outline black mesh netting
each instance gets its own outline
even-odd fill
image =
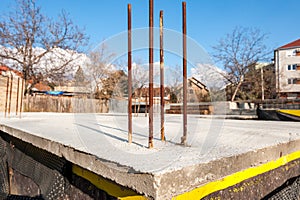
[[[40,200],[44,199],[49,200],[64,199],[68,199],[67,196],[71,196],[72,190],[66,174],[68,172],[67,161],[24,142],[20,141],[13,141],[16,146],[12,145],[9,141],[13,138],[4,138],[4,141],[0,136],[0,200],[4,199],[9,200]],[[24,176],[31,178],[39,187],[41,196],[32,197],[13,195],[9,195],[8,174],[8,165]],[[300,200],[300,175],[299,177],[293,178],[285,182],[285,183],[263,199],[264,200]],[[91,198],[99,197],[102,194],[106,198],[95,198],[98,199],[110,199],[109,196],[103,193],[95,195],[91,195]],[[91,188],[88,182],[86,188]]]
[[[16,139],[6,135],[2,135],[2,138],[0,137],[0,183],[0,199],[45,199],[50,200],[63,199],[63,195],[65,194],[69,184],[67,179],[64,175],[64,171],[66,171],[66,161],[58,157],[22,141]],[[8,174],[8,166],[12,168],[20,174],[26,177],[30,177],[35,184],[38,185],[40,192],[44,196],[38,197],[32,197],[13,195],[9,195]]]
[[[8,155],[8,164],[21,174],[27,177],[31,177],[31,178],[39,187],[41,193],[45,199],[53,200],[61,198],[64,193],[66,188],[65,186],[67,181],[57,170],[53,169],[41,164],[32,158],[26,155],[17,149],[15,148],[9,148]],[[43,160],[47,160],[46,156]]]
[[[7,161],[6,163],[7,158],[6,153],[6,144],[0,137],[0,199],[4,199],[2,197],[9,192],[8,178],[7,167]]]
[[[300,176],[289,180],[280,187],[278,188],[265,198],[263,199],[266,200],[300,200]]]
[[[105,192],[95,187],[93,191],[89,191],[92,187],[92,183],[83,184],[82,180],[78,184],[74,182],[74,178],[72,174],[71,165],[66,159],[57,156],[11,136],[0,131],[0,200],[54,200],[77,199],[116,199]],[[8,174],[9,168],[13,169],[13,176],[16,181],[17,189],[20,195],[9,194],[9,179]],[[86,191],[82,187],[84,184],[88,190]],[[88,193],[83,193],[82,191],[86,192]],[[24,184],[24,182],[29,184]]]

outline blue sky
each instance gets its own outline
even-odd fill
[[[263,32],[269,34],[269,38],[265,41],[269,48],[276,48],[299,38],[300,34],[300,28],[298,25],[298,20],[300,0],[193,0],[187,0],[187,31],[189,36],[202,46],[207,52],[211,52],[211,46],[216,45],[217,41],[227,33],[230,33],[236,26],[253,27],[257,27]],[[47,16],[54,17],[63,9],[69,13],[74,22],[85,29],[90,38],[90,45],[94,46],[102,41],[127,29],[127,4],[131,2],[132,6],[133,21],[132,22],[133,28],[139,28],[148,26],[148,0],[64,0],[37,0],[38,5],[42,6],[42,10]],[[182,1],[176,0],[154,0],[155,6],[154,10],[155,20],[155,26],[158,26],[159,10],[164,10],[164,22],[165,28],[181,32],[181,5]],[[1,0],[0,11],[2,14],[8,11],[14,7],[14,1],[10,0]]]

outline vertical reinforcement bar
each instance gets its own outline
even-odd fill
[[[18,111],[19,107],[18,109],[19,103],[19,96],[20,82],[20,77],[18,77],[17,81],[18,79],[17,84],[17,91],[16,96],[17,94],[16,101],[16,117],[18,115]]]
[[[149,135],[148,146],[149,148],[153,148],[153,0],[149,0]]]
[[[128,142],[131,143],[132,143],[132,53],[131,28],[131,4],[128,4]]]
[[[7,115],[8,101],[9,87],[9,79],[10,81],[9,77],[7,77],[6,92],[5,107],[4,115],[5,119]]]
[[[181,143],[184,145],[186,145],[187,141],[187,56],[186,31],[186,2],[182,2],[182,29],[183,35],[182,33],[183,39],[183,136],[181,139]]]
[[[163,12],[161,9],[160,14],[160,92],[161,96],[160,100],[161,108],[161,140],[164,141],[165,141],[165,137],[164,120],[165,122],[164,115],[164,108],[165,104],[164,97],[164,58],[163,33]]]
[[[146,92],[145,103],[146,101],[145,105],[146,103],[145,110],[145,117],[147,117],[148,109],[148,96]]]

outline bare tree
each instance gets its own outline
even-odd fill
[[[35,0],[19,0],[15,3],[19,6],[13,11],[0,21],[0,44],[2,45],[0,51],[0,57],[2,60],[11,61],[18,66],[18,67],[22,72],[27,85],[29,80],[32,82],[31,87],[36,83],[42,80],[51,79],[59,79],[65,75],[68,71],[73,70],[69,67],[72,62],[78,58],[78,52],[82,46],[86,44],[87,38],[83,31],[81,30],[70,20],[65,12],[61,12],[57,21],[50,19],[41,13],[41,8],[36,5]],[[56,65],[52,64],[56,61]]]
[[[180,88],[179,88],[182,82],[182,70],[180,66],[181,65],[176,64],[175,67],[170,67],[167,71],[167,83],[170,88],[170,99],[171,103],[177,103],[181,101],[181,99],[179,99],[181,95],[180,94]]]
[[[148,75],[148,71],[147,66],[143,66],[143,65],[141,60],[137,60],[137,61],[133,63],[132,70],[132,76],[133,82],[132,80],[133,88],[134,90],[139,89],[141,89],[146,86],[149,81]]]
[[[116,98],[122,98],[127,92],[127,76],[123,70],[116,70],[109,73],[108,77],[101,80],[102,87],[101,88],[96,94],[96,98],[101,99],[107,99],[107,100],[113,97]]]
[[[86,68],[87,75],[95,92],[95,93],[99,93],[103,85],[102,81],[110,77],[111,73],[115,71],[115,67],[114,66],[111,62],[114,56],[114,53],[109,52],[108,48],[103,42],[99,47],[89,53],[88,57],[89,59],[87,63],[86,64],[87,70]]]
[[[144,94],[145,100],[145,115],[147,112],[147,105],[149,94],[148,95],[148,90],[143,89],[147,84],[149,82],[148,69],[145,65],[144,67],[141,60],[138,60],[133,64],[132,71],[133,96],[135,100],[135,104],[134,109],[135,115],[133,116],[138,116],[138,114],[140,111],[140,104],[141,99],[143,96]],[[138,100],[138,104],[137,106],[136,98]]]
[[[76,86],[86,86],[87,82],[86,84],[87,81],[83,70],[81,66],[79,66],[74,76],[74,81],[75,79]]]
[[[271,52],[267,50],[266,46],[264,43],[267,35],[263,33],[258,29],[238,27],[233,30],[233,33],[228,34],[223,38],[219,41],[217,45],[213,47],[214,51],[213,56],[216,60],[218,62],[222,63],[226,72],[223,75],[225,79],[235,87],[234,91],[231,97],[231,101],[235,100],[236,95],[245,79],[245,75],[249,70],[249,68],[259,62],[267,59]]]

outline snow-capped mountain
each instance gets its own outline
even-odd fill
[[[226,83],[225,79],[222,74],[225,74],[226,72],[214,65],[210,64],[197,64],[197,67],[191,69],[191,75],[203,83],[210,89],[221,89],[225,87]]]
[[[42,57],[38,63],[33,65],[33,69],[36,74],[39,73],[43,74],[54,73],[59,73],[60,71],[64,71],[66,77],[73,77],[77,70],[79,66],[84,67],[89,60],[87,55],[73,51],[69,50],[65,50],[60,48],[54,48],[52,52],[47,53]],[[17,61],[10,59],[1,59],[0,57],[0,62],[12,68],[17,70],[22,71],[22,67]],[[5,51],[10,52],[10,55],[22,61],[23,57],[14,50],[0,46],[0,51],[4,52]],[[36,58],[47,50],[39,47],[33,48],[33,54]],[[61,67],[66,65],[63,70]]]

